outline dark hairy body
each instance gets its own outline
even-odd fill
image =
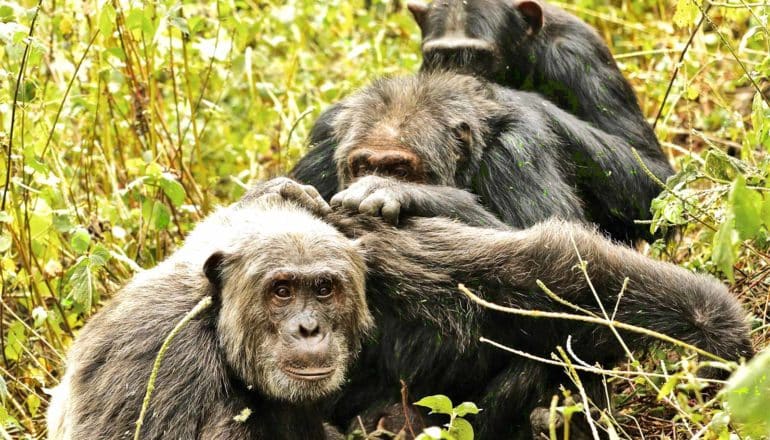
[[[82,329],[69,354],[66,375],[55,391],[48,416],[50,439],[132,439],[155,356],[172,328],[204,297],[211,296],[214,304],[186,325],[169,346],[157,377],[154,393],[140,434],[142,439],[314,439],[335,438],[335,431],[323,425],[324,399],[340,387],[372,321],[364,300],[364,263],[355,245],[334,229],[288,199],[309,197],[300,186],[281,178],[254,187],[242,201],[219,210],[200,223],[177,252],[156,267],[138,275]]]
[[[646,161],[655,161],[665,165],[665,159],[653,130],[644,118],[633,90],[618,68],[608,47],[594,29],[573,15],[542,0],[436,0],[429,4],[414,1],[409,3],[409,7],[422,32],[423,71],[448,69],[480,76],[512,88],[537,91],[566,110],[607,133],[624,139],[630,147],[638,149]]]
[[[748,332],[740,306],[717,281],[668,264],[652,261],[578,224],[552,220],[524,230],[473,227],[441,217],[404,217],[397,228],[374,216],[331,210],[315,190],[281,178],[255,187],[242,201],[205,220],[170,259],[137,277],[83,329],[70,354],[67,374],[55,394],[48,417],[51,439],[131,437],[151,366],[165,334],[204,296],[213,295],[216,306],[188,324],[175,339],[162,365],[141,438],[322,439],[338,435],[321,423],[328,408],[336,425],[346,428],[358,414],[373,422],[400,402],[400,379],[404,380],[414,396],[443,393],[458,401],[473,400],[485,409],[476,419],[477,438],[529,438],[529,413],[548,402],[560,384],[569,385],[560,370],[477,343],[480,335],[535,354],[546,355],[570,336],[576,353],[585,361],[612,365],[624,359],[624,353],[611,333],[603,327],[573,322],[524,318],[481,309],[456,290],[460,281],[491,302],[530,309],[571,311],[541,292],[535,282],[541,280],[565,300],[599,314],[599,307],[576,264],[578,251],[588,263],[588,273],[604,306],[612,308],[626,276],[630,279],[616,315],[617,320],[658,330],[731,360],[752,355]],[[601,402],[598,377],[586,376],[583,381],[591,397]],[[624,333],[625,342],[633,349],[645,348],[655,341]],[[318,373],[333,364],[335,373],[309,380],[295,376]],[[327,398],[342,382],[348,377],[335,405]],[[346,369],[363,339],[363,351],[353,367]],[[246,407],[252,412],[245,422],[234,420]],[[373,319],[377,330],[371,338],[363,338]],[[330,279],[333,296],[317,288]],[[363,306],[364,264],[366,289],[368,310]]]
[[[578,251],[587,264],[588,275],[605,310],[611,315],[618,302],[616,320],[667,334],[731,361],[753,355],[745,312],[718,280],[644,257],[633,250],[610,242],[595,231],[574,223],[554,219],[523,230],[501,230],[469,226],[443,218],[404,218],[398,228],[387,226],[375,217],[359,216],[352,218],[333,214],[330,221],[351,236],[358,236],[368,265],[367,300],[376,322],[376,338],[367,342],[336,407],[333,420],[340,426],[358,426],[356,416],[361,415],[370,432],[381,417],[390,417],[401,401],[400,380],[405,381],[412,397],[444,393],[455,402],[474,401],[484,410],[474,420],[477,439],[528,438],[544,426],[542,407],[548,406],[561,385],[572,388],[562,369],[514,355],[478,342],[480,336],[546,358],[570,338],[574,353],[585,362],[611,367],[626,359],[624,350],[607,327],[571,321],[516,316],[479,308],[459,292],[457,283],[465,283],[475,294],[498,304],[532,310],[575,312],[550,298],[535,283],[540,280],[560,297],[602,317],[602,311],[579,267]],[[589,397],[601,407],[606,403],[601,376],[581,373],[581,379]],[[633,351],[647,348],[656,341],[635,333],[621,332],[623,339]],[[629,280],[621,300],[617,297],[627,276]],[[536,425],[530,427],[530,413]]]
[[[314,146],[290,173],[296,180],[315,186],[327,201],[338,191],[349,189],[338,201],[353,209],[376,192],[381,200],[361,205],[361,211],[396,217],[400,214],[383,208],[390,199],[399,202],[404,215],[442,215],[479,225],[505,224],[516,227],[526,227],[551,217],[596,223],[615,239],[626,241],[649,236],[648,227],[634,224],[634,219],[648,219],[650,202],[661,190],[643,171],[623,138],[607,134],[585,123],[536,94],[518,91],[452,72],[436,72],[407,77],[380,80],[330,108],[316,121],[309,142]],[[664,160],[647,162],[650,170],[663,179],[670,171],[669,165]],[[384,176],[400,185],[387,184],[378,179],[361,179],[370,175]]]

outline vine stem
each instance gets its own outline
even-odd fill
[[[164,357],[172,341],[185,326],[202,312],[212,305],[212,296],[206,296],[200,300],[194,308],[187,313],[168,335],[164,341],[155,359],[146,390],[141,409],[140,414],[136,422],[136,426],[133,438],[135,440],[139,440],[141,430],[151,399],[158,373]]]

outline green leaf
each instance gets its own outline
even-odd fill
[[[678,375],[671,375],[667,380],[660,389],[657,395],[657,400],[659,401],[665,398],[674,390],[680,379]]]
[[[434,395],[425,397],[414,403],[414,405],[422,406],[431,409],[431,413],[435,413],[451,415],[453,409],[451,400],[447,396],[443,395]]]
[[[770,435],[770,396],[770,349],[765,349],[745,365],[740,367],[731,377],[721,394],[725,407],[731,416],[731,421],[739,426],[744,437],[760,438]]]
[[[163,203],[149,199],[145,199],[142,208],[142,214],[145,220],[151,224],[156,230],[163,230],[170,224],[170,211]]]
[[[245,407],[239,414],[233,417],[234,421],[242,423],[246,422],[252,413],[252,412],[251,408]]]
[[[167,17],[169,25],[180,30],[185,37],[188,37],[190,34],[190,28],[188,25],[187,21],[180,13],[182,6],[181,4],[176,4],[170,8]]]
[[[737,250],[738,234],[734,227],[734,221],[729,214],[714,236],[713,243],[713,250],[711,259],[716,265],[728,278],[730,282],[734,282],[734,276],[733,269],[737,256]]]
[[[26,398],[26,404],[30,414],[32,416],[36,415],[41,403],[41,402],[38,396],[34,394],[28,394]]]
[[[466,420],[462,418],[455,418],[452,423],[449,433],[454,436],[458,440],[474,440],[474,432],[471,424]]]
[[[694,2],[697,0],[678,0],[673,20],[676,25],[680,27],[687,27],[693,25],[696,17],[698,16],[699,10],[698,6]]]
[[[15,320],[8,326],[7,335],[5,339],[5,348],[4,353],[6,358],[10,360],[17,361],[23,352],[23,346],[27,341],[27,337],[22,322]]]
[[[764,200],[761,212],[761,217],[764,225],[767,230],[770,231],[770,193],[764,193]]]
[[[739,171],[733,163],[728,155],[721,151],[716,149],[710,149],[706,154],[704,170],[706,174],[718,180],[731,181],[739,174]]]
[[[93,278],[90,266],[90,259],[87,257],[82,257],[78,263],[70,270],[70,275],[68,281],[70,291],[68,296],[72,298],[76,303],[81,304],[87,310],[91,308],[91,303],[93,296]]]
[[[755,190],[747,188],[745,178],[740,174],[733,184],[728,200],[734,215],[735,223],[735,227],[738,232],[741,239],[752,239],[757,235],[762,224],[761,212],[763,199],[761,194]]]
[[[154,225],[157,230],[163,230],[167,228],[170,223],[171,214],[169,208],[165,205],[161,203],[156,201],[153,207],[152,221]]]
[[[12,242],[11,238],[6,234],[4,232],[0,237],[0,253],[4,253],[10,249]]]
[[[105,4],[100,13],[98,23],[99,29],[103,37],[110,37],[112,34],[116,20],[116,13],[114,9],[109,2],[105,2]]]
[[[90,256],[90,263],[93,268],[102,267],[108,262],[112,255],[103,245],[97,245],[96,247]]]
[[[478,414],[481,410],[477,407],[475,403],[471,402],[464,402],[454,407],[454,413],[456,416],[463,417],[468,414]]]
[[[183,186],[175,178],[171,173],[163,173],[160,178],[159,184],[165,194],[176,208],[177,207],[183,204],[185,199],[185,191]]]
[[[440,440],[442,437],[442,432],[441,428],[437,427],[430,427],[425,429],[421,434],[417,436],[416,440]]]
[[[70,242],[72,249],[78,254],[82,254],[86,252],[90,246],[91,238],[88,230],[82,227],[78,227],[80,228],[76,228],[72,235]]]

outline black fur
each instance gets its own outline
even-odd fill
[[[510,226],[525,227],[551,217],[595,222],[615,239],[629,241],[642,237],[649,238],[648,227],[634,224],[634,219],[648,219],[650,203],[660,189],[643,171],[631,153],[629,145],[623,138],[607,134],[583,122],[536,94],[517,91],[448,72],[440,72],[409,77],[380,80],[336,105],[322,115],[313,131],[310,142],[315,146],[298,164],[291,174],[296,180],[316,186],[327,201],[337,191],[345,189],[352,182],[345,163],[348,152],[366,144],[366,134],[385,124],[398,128],[400,147],[409,149],[420,157],[427,167],[425,179],[419,185],[421,191],[434,191],[437,205],[449,206],[436,186],[453,187],[467,190],[477,195],[481,204]],[[451,128],[468,123],[473,139],[468,150],[460,147]],[[659,178],[665,178],[671,171],[666,159],[646,157],[648,166]],[[431,210],[419,205],[407,214],[426,215]],[[460,217],[455,213],[466,210],[455,209],[450,212],[436,212],[432,214]],[[336,174],[337,186],[330,184]]]
[[[608,47],[594,29],[576,17],[542,0],[529,1],[511,0],[440,0],[420,8],[410,7],[422,31],[424,60],[421,70],[452,69],[481,76],[515,89],[526,89],[539,92],[563,108],[607,133],[625,139],[629,146],[635,147],[649,160],[665,164],[665,159],[653,130],[644,118],[633,90],[618,68]],[[516,5],[526,3],[540,11],[540,19],[525,16]],[[663,178],[673,173],[670,166]]]
[[[467,226],[441,218],[415,218],[404,221],[399,229],[388,227],[372,216],[352,218],[336,217],[332,221],[349,234],[360,237],[370,274],[367,283],[368,303],[377,323],[376,339],[365,345],[361,359],[351,373],[350,381],[335,410],[335,422],[347,427],[356,415],[363,414],[375,420],[401,401],[399,381],[404,379],[413,398],[440,393],[448,395],[454,402],[475,401],[483,410],[475,419],[476,439],[531,438],[529,415],[536,407],[547,406],[560,385],[572,388],[562,369],[520,357],[477,342],[480,336],[547,358],[557,345],[564,347],[570,335],[574,351],[584,362],[612,367],[626,358],[618,341],[606,327],[569,321],[515,316],[479,308],[458,292],[457,283],[464,283],[481,297],[498,304],[535,310],[575,312],[551,299],[534,284],[540,279],[559,296],[599,315],[603,314],[577,264],[576,248],[587,263],[588,273],[605,309],[612,314],[625,277],[629,278],[628,286],[619,303],[616,320],[668,334],[732,361],[753,354],[744,310],[721,283],[710,277],[697,275],[667,263],[653,261],[624,246],[616,245],[584,227],[561,221],[549,221],[521,231],[501,231]],[[600,376],[580,374],[589,396],[601,406],[605,401]],[[632,350],[643,349],[656,341],[633,333],[620,332]]]

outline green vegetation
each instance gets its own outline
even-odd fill
[[[4,183],[0,213],[0,276],[2,283],[0,310],[0,438],[44,438],[44,414],[48,399],[45,389],[57,384],[67,346],[86,320],[133,273],[161,261],[211,207],[237,199],[249,181],[285,173],[305,149],[304,138],[321,109],[377,76],[413,72],[419,67],[419,32],[408,13],[393,1],[373,0],[368,10],[362,2],[291,0],[146,1],[0,0],[0,183]],[[645,114],[654,121],[676,66],[679,70],[655,129],[679,171],[657,201],[652,228],[678,228],[679,232],[668,244],[656,242],[648,250],[653,256],[723,278],[753,315],[756,346],[761,349],[770,343],[770,35],[767,3],[738,0],[703,3],[699,0],[580,0],[558,4],[594,25],[609,43],[623,71],[635,87]],[[770,357],[762,355],[733,379],[726,399],[704,391],[694,373],[698,367],[689,356],[662,349],[610,376],[619,408],[617,421],[604,414],[597,423],[612,424],[620,437],[713,438],[767,434],[770,385],[763,373],[770,370]],[[692,43],[680,63],[683,47],[697,27]],[[659,375],[639,375],[641,366]]]

